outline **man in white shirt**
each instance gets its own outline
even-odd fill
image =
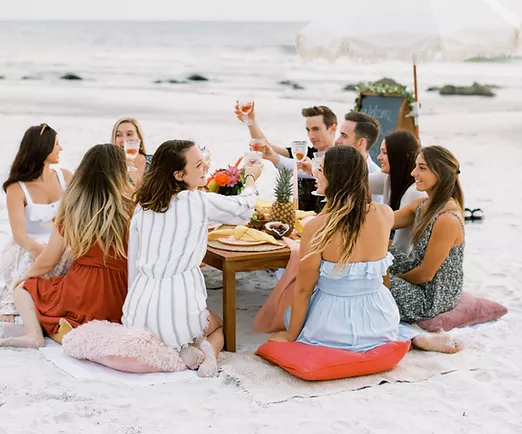
[[[369,152],[379,136],[380,130],[380,124],[375,118],[365,113],[353,111],[346,114],[345,119],[341,125],[340,133],[334,144],[338,145],[354,147],[366,159],[369,173],[372,173],[380,170],[380,168],[372,159]],[[382,205],[383,201],[383,195],[373,195],[371,200]]]

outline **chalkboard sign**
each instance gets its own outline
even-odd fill
[[[370,155],[374,161],[378,164],[377,156],[379,155],[381,143],[384,137],[391,132],[399,129],[403,130],[407,130],[414,133],[414,123],[412,117],[406,117],[410,110],[408,101],[401,95],[380,95],[367,93],[363,93],[359,95],[358,104],[358,111],[369,114],[375,118],[380,122],[380,135],[370,151]]]

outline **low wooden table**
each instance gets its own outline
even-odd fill
[[[224,250],[208,247],[204,262],[209,265],[221,270],[223,275],[223,314],[225,345],[225,351],[236,352],[236,272],[261,270],[285,267],[290,257],[290,249],[288,248],[265,252],[237,252]]]

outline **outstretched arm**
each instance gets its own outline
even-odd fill
[[[416,210],[419,205],[425,199],[421,198],[413,201],[405,207],[398,210],[394,212],[394,224],[393,229],[400,229],[408,227],[414,224]]]
[[[256,120],[255,115],[255,101],[251,112],[247,115],[247,119],[249,123],[248,127],[250,135],[252,139],[258,138],[262,138],[267,139]],[[272,144],[271,147],[276,153],[285,157],[289,157],[289,153],[285,148]],[[239,106],[239,102],[236,102],[236,104],[234,112],[238,118],[238,119],[242,121],[245,115],[240,111]]]

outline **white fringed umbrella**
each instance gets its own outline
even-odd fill
[[[413,63],[415,100],[418,101],[418,93],[416,68],[417,62],[437,60],[460,61],[476,56],[493,57],[514,55],[522,45],[522,24],[519,18],[495,0],[344,0],[342,11],[338,11],[334,19],[312,22],[297,35],[295,43],[298,55],[306,60],[325,59],[334,63],[341,55],[365,62],[377,62],[389,60],[403,60]],[[418,111],[417,102],[413,111],[416,118]]]

